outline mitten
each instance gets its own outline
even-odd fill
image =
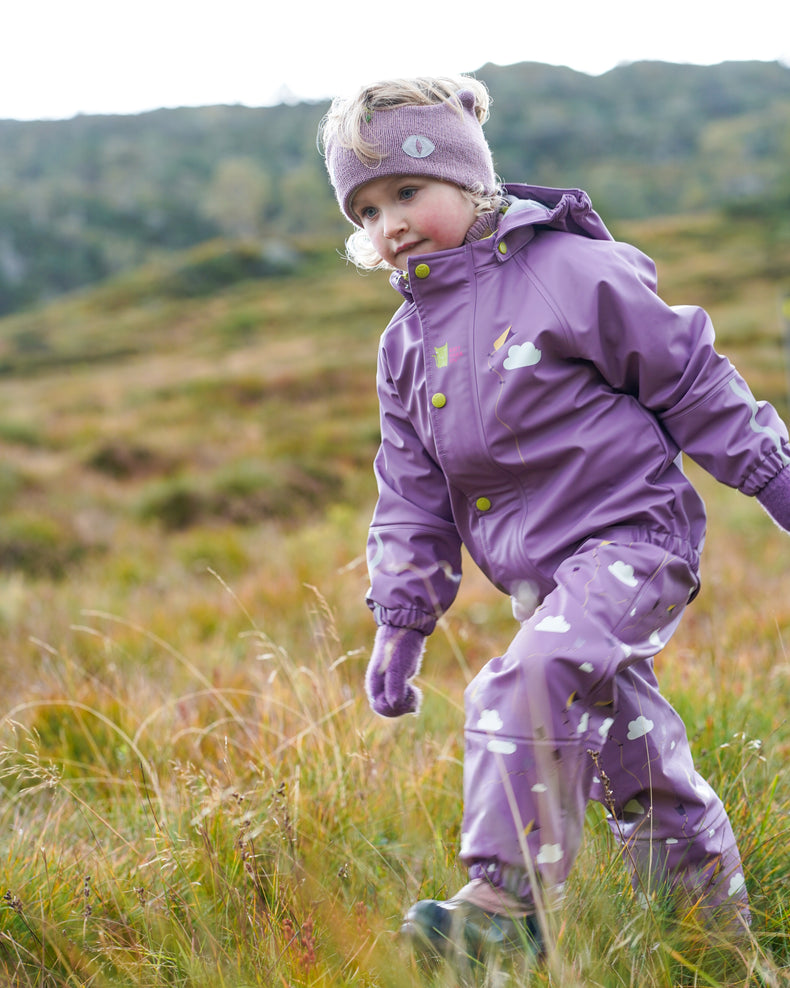
[[[377,632],[366,676],[366,689],[371,707],[377,714],[387,717],[397,717],[412,712],[418,712],[421,700],[421,692],[409,682],[419,670],[427,636],[413,629],[382,625]]]
[[[779,526],[786,531],[790,531],[790,466],[787,466],[766,485],[756,496],[761,505]]]

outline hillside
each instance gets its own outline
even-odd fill
[[[371,465],[379,434],[374,382],[377,336],[399,299],[381,274],[362,276],[339,260],[334,243],[293,243],[303,262],[289,273],[264,266],[246,242],[214,241],[166,256],[51,304],[0,319],[0,693],[0,823],[3,829],[0,983],[29,988],[291,985],[333,988],[447,988],[444,970],[427,979],[400,948],[396,935],[405,907],[426,895],[443,899],[466,880],[457,860],[461,829],[463,690],[471,677],[514,633],[510,604],[468,562],[457,602],[431,638],[419,682],[426,696],[421,717],[386,722],[370,713],[362,682],[375,626],[363,601],[368,582],[363,547],[375,489]],[[788,985],[790,733],[787,700],[790,581],[786,539],[753,501],[723,487],[686,461],[711,511],[701,595],[656,664],[664,690],[688,726],[697,767],[725,800],[742,852],[755,925],[744,943],[704,925],[692,907],[668,914],[661,897],[634,897],[602,808],[589,810],[583,847],[551,934],[550,967],[513,973],[512,984],[574,988],[684,988],[699,985]],[[735,358],[759,396],[789,412],[780,309],[790,267],[790,238],[754,216],[713,214],[614,223],[615,232],[656,256],[663,295],[671,302],[703,301],[715,319],[721,349]],[[505,984],[488,967],[468,985]]]
[[[93,561],[101,566],[120,552],[161,551],[163,538],[213,540],[209,535],[271,524],[295,526],[353,505],[356,510],[373,496],[371,464],[377,443],[378,422],[373,383],[377,337],[399,301],[382,274],[362,275],[340,261],[334,244],[299,244],[301,271],[285,273],[263,267],[246,243],[216,241],[171,256],[39,309],[0,319],[0,511],[0,569],[55,579]],[[693,218],[616,223],[614,234],[632,240],[657,259],[663,296],[670,302],[698,302],[714,315],[720,346],[753,374],[759,394],[787,413],[786,379],[782,357],[781,299],[790,289],[790,237],[776,235],[759,219],[708,214]]]
[[[165,110],[134,116],[82,116],[66,121],[30,122],[0,121],[0,314],[19,310],[162,256],[222,236],[260,244],[266,259],[297,268],[300,255],[280,251],[281,238],[308,234],[341,238],[343,230],[315,145],[316,129],[327,104],[303,104],[256,109],[234,106]],[[476,74],[490,86],[495,108],[487,130],[500,174],[505,180],[586,187],[602,212],[615,220],[703,210],[741,201],[763,201],[788,213],[787,161],[790,154],[790,68],[774,63],[748,62],[706,67],[645,62],[622,66],[596,78],[564,68],[528,63],[504,67],[486,65]]]

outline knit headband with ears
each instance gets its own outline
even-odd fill
[[[361,225],[351,208],[352,197],[362,185],[374,179],[398,175],[421,176],[445,180],[465,188],[492,194],[497,186],[491,154],[475,112],[475,96],[469,90],[457,92],[455,106],[444,102],[427,105],[406,105],[371,111],[360,135],[373,147],[380,161],[363,161],[351,149],[340,146],[336,139],[330,139],[326,147],[326,164],[341,210],[353,224]]]

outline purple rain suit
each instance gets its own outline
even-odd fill
[[[685,451],[719,480],[753,496],[790,462],[786,428],[770,404],[758,403],[731,363],[714,350],[714,332],[706,312],[694,307],[669,307],[657,297],[653,262],[632,246],[614,241],[582,191],[507,185],[512,202],[492,237],[410,260],[408,273],[390,278],[405,300],[381,337],[377,378],[383,439],[374,464],[380,493],[368,536],[369,604],[378,623],[430,632],[455,598],[461,577],[461,544],[494,585],[511,596],[520,628],[506,652],[487,664],[467,687],[461,859],[474,877],[484,877],[528,899],[540,888],[560,889],[579,849],[587,800],[603,802],[638,891],[680,887],[707,909],[725,908],[730,916],[749,918],[739,853],[722,802],[694,769],[683,722],[660,693],[651,665],[699,588],[698,567],[705,531],[705,506],[681,470],[680,453]]]

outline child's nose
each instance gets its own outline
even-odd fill
[[[400,210],[393,210],[387,212],[384,217],[384,236],[389,239],[401,233],[405,228],[405,218]]]

